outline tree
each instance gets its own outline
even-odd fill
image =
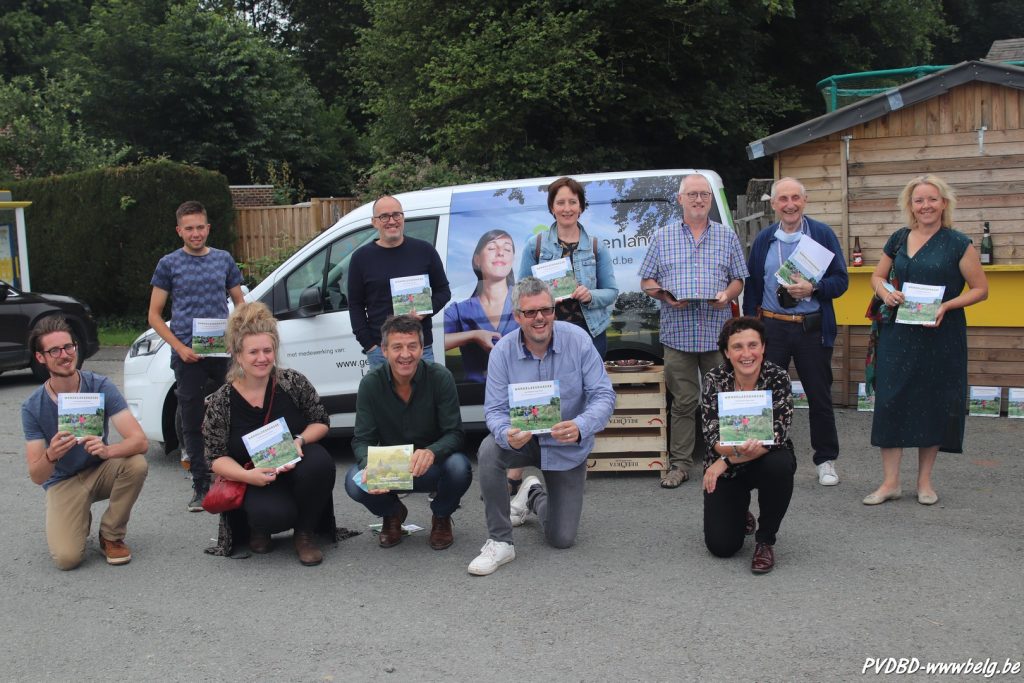
[[[124,139],[140,154],[159,155],[221,171],[236,182],[247,180],[249,168],[287,162],[309,189],[322,193],[336,193],[349,188],[337,185],[351,175],[346,166],[346,156],[330,158],[352,136],[320,99],[292,56],[275,47],[237,16],[200,9],[197,0],[105,0],[94,5],[90,21],[76,32],[66,34],[60,61],[80,72],[89,92],[83,103],[83,116],[99,135]],[[325,142],[321,137],[322,130],[336,137]]]
[[[6,83],[0,77],[0,179],[13,180],[62,174],[117,164],[128,155],[128,148],[112,140],[93,138],[85,132],[80,119],[80,105],[87,93],[76,75],[65,72],[52,77],[43,71],[39,85],[31,76],[19,76]]]
[[[56,45],[59,35],[54,29],[58,26],[74,27],[85,21],[88,17],[91,0],[48,0],[44,3],[37,0],[0,0],[0,74],[9,78],[20,75],[38,75]]]

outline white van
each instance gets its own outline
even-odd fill
[[[371,204],[364,204],[302,247],[246,296],[246,301],[262,300],[278,318],[281,343],[278,364],[299,370],[313,382],[330,414],[332,429],[351,429],[354,424],[355,395],[361,378],[366,373],[366,359],[351,330],[346,295],[349,261],[354,250],[378,236],[371,224]],[[710,181],[716,199],[710,218],[732,225],[721,178],[709,170],[676,169],[572,176],[584,185],[588,205],[579,222],[611,252],[619,292],[608,331],[608,358],[660,359],[659,316],[656,302],[639,291],[638,267],[656,229],[682,219],[676,196],[683,176],[698,172]],[[554,177],[483,183],[397,194],[405,213],[405,234],[433,243],[444,263],[453,293],[449,307],[472,296],[478,282],[472,263],[474,250],[483,233],[498,229],[511,236],[517,249],[513,274],[518,273],[522,247],[533,233],[547,229],[553,220],[547,208],[547,187]],[[169,347],[150,329],[132,344],[124,365],[125,398],[150,440],[163,442],[168,452],[176,446],[174,377],[169,365]],[[470,426],[483,422],[483,385],[466,379],[458,347],[443,353],[444,311],[432,316],[436,360],[444,362],[457,378],[464,421]]]

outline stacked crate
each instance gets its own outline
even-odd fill
[[[607,426],[596,437],[595,446],[587,463],[588,471],[655,471],[660,474],[668,469],[666,395],[663,366],[653,366],[642,371],[624,373],[610,372],[609,376],[616,394],[615,410]]]

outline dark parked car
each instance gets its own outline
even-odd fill
[[[39,381],[45,381],[49,376],[45,366],[38,364],[27,344],[28,334],[37,322],[48,315],[63,314],[72,328],[74,338],[79,345],[78,354],[78,367],[87,358],[95,354],[99,348],[96,323],[87,304],[68,296],[22,292],[0,279],[0,372],[30,367]]]

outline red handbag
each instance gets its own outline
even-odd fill
[[[240,508],[246,492],[247,484],[243,482],[228,479],[218,474],[213,483],[203,499],[202,506],[204,510],[212,514],[219,514]],[[276,379],[273,379],[272,391],[264,421],[264,426],[268,422],[276,389]],[[251,460],[242,467],[247,470],[255,468]]]

